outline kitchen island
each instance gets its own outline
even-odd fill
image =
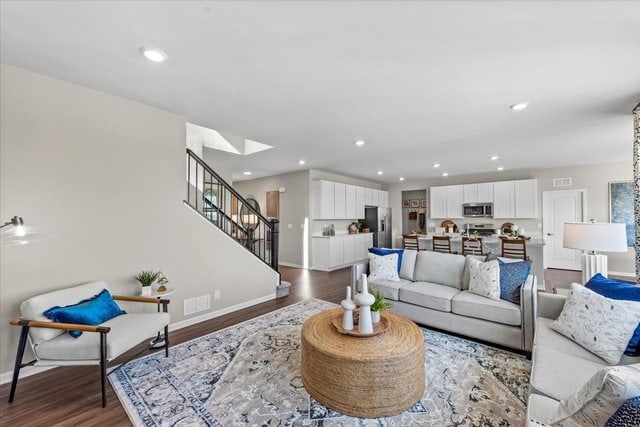
[[[531,261],[531,273],[537,277],[538,289],[545,290],[544,281],[544,276],[543,253],[545,242],[543,238],[532,238],[525,241],[527,255]],[[501,242],[499,237],[495,235],[489,236],[481,236],[485,254],[489,255],[493,254],[499,256],[501,255]],[[427,235],[418,235],[419,250],[432,250],[433,233]],[[451,251],[458,253],[462,253],[462,235],[459,233],[453,233],[451,236]],[[402,247],[401,242],[399,247]]]

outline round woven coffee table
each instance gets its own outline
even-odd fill
[[[343,311],[340,307],[313,315],[304,322],[301,334],[301,364],[302,382],[310,395],[322,404],[345,415],[367,418],[375,418],[399,414],[409,409],[422,398],[425,387],[425,359],[423,334],[414,323],[399,315],[385,311],[384,315],[389,319],[390,327],[384,334],[366,338],[354,337],[338,333],[332,323],[332,319]]]

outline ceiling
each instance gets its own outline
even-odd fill
[[[0,59],[4,62],[179,113],[193,123],[276,147],[249,156],[231,156],[235,179],[246,179],[242,171],[253,171],[252,178],[308,168],[315,168],[381,182],[396,182],[401,175],[408,180],[439,176],[444,171],[454,175],[495,171],[498,165],[510,169],[564,166],[630,159],[632,155],[632,107],[640,101],[640,2],[379,2],[167,2],[2,1],[0,13]],[[167,52],[168,60],[160,65],[146,60],[137,50],[148,43]],[[531,107],[519,113],[508,106],[525,100]],[[353,145],[358,138],[367,141],[363,148]],[[488,160],[494,154],[501,156],[497,162]],[[443,165],[438,170],[431,167],[435,161]]]

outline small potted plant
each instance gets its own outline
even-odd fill
[[[135,280],[139,282],[142,287],[141,291],[141,295],[151,295],[151,286],[157,279],[160,273],[149,270],[150,271],[146,271],[142,270],[138,275],[134,276]]]
[[[372,321],[374,324],[380,322],[380,316],[381,312],[392,307],[393,305],[392,303],[385,300],[383,294],[380,290],[375,290],[373,293],[375,300],[371,307],[371,311]]]

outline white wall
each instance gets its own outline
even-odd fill
[[[628,161],[560,168],[517,170],[498,173],[453,176],[422,181],[404,182],[391,185],[389,189],[390,206],[399,211],[401,206],[401,191],[427,188],[427,196],[429,200],[429,190],[430,186],[450,185],[518,179],[537,178],[538,182],[540,217],[536,219],[528,220],[517,219],[512,221],[529,231],[541,232],[537,225],[542,223],[542,192],[547,191],[573,189],[587,189],[587,219],[595,218],[599,222],[609,222],[608,182],[630,180],[633,176],[632,162]],[[609,272],[633,273],[635,269],[634,255],[635,251],[630,247],[627,253],[608,253]],[[553,188],[553,178],[572,178],[572,187]],[[394,229],[402,230],[401,217],[394,216],[392,225]],[[498,225],[508,220],[488,220]],[[469,220],[456,220],[459,227]],[[441,220],[428,220],[427,222],[436,222],[438,227]]]
[[[222,300],[212,302],[212,312],[251,300],[273,296],[278,276],[258,259],[185,206],[185,117],[3,64],[0,73],[0,220],[5,221],[14,215],[21,215],[27,224],[47,234],[47,238],[24,246],[4,246],[0,248],[0,372],[5,373],[12,369],[19,329],[8,325],[9,319],[18,315],[21,302],[34,295],[97,279],[107,280],[114,293],[140,293],[132,275],[143,269],[161,269],[178,291],[171,297],[170,312],[173,323],[183,320],[181,303],[184,299],[221,291]]]

